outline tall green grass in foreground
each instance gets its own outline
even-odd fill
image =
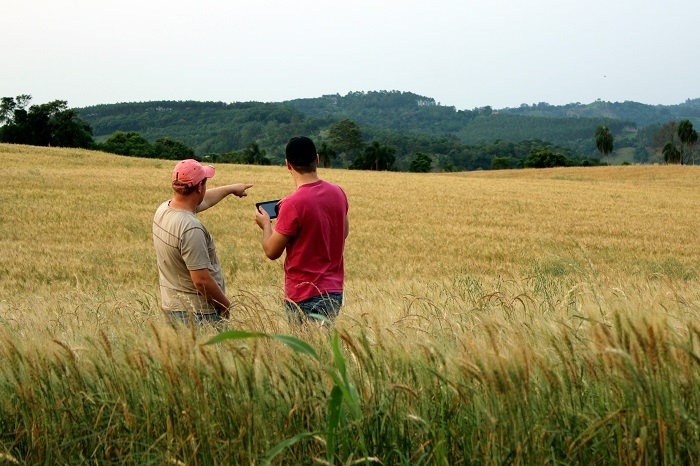
[[[288,335],[264,331],[174,329],[154,323],[133,335],[98,332],[70,342],[25,340],[10,330],[8,321],[0,329],[0,463],[13,464],[357,464],[697,464],[700,447],[700,326],[660,316],[650,320],[632,318],[640,297],[597,295],[592,283],[566,290],[543,275],[524,288],[502,283],[499,294],[482,292],[483,283],[468,276],[435,292],[450,295],[439,307],[427,300],[406,301],[404,320],[420,320],[423,337],[418,341],[369,321],[327,331],[314,328]],[[676,300],[667,315],[698,315],[698,295],[690,301]],[[577,306],[592,298],[599,301],[598,316],[577,314]],[[532,324],[550,317],[553,327]],[[471,326],[479,325],[477,338]]]

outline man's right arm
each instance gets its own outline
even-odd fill
[[[200,294],[204,296],[206,300],[216,308],[219,314],[228,317],[228,310],[231,305],[230,301],[223,292],[211,275],[208,269],[193,270],[189,271],[194,285]]]
[[[201,212],[215,205],[227,196],[231,194],[241,198],[247,196],[246,190],[253,186],[252,184],[234,184],[207,189],[203,201],[197,206],[196,211]]]
[[[263,232],[262,239],[262,244],[263,250],[267,257],[272,260],[278,259],[284,251],[289,241],[289,237],[278,232],[273,229],[270,218],[266,211],[260,207],[261,208],[256,209],[256,222]]]

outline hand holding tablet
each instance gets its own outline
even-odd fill
[[[269,215],[270,219],[276,218],[279,210],[279,205],[280,199],[276,199],[278,200],[273,200],[261,202],[256,203],[256,210],[262,207],[265,212]]]

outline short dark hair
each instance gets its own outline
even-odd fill
[[[207,178],[205,178],[198,183],[193,185],[189,184],[184,184],[178,181],[174,181],[172,184],[173,190],[177,193],[181,195],[189,195],[193,193],[199,186],[206,183]]]
[[[305,167],[310,168],[314,163],[317,157],[317,152],[314,142],[309,138],[305,136],[298,136],[290,139],[286,147],[285,154],[287,161],[296,168],[297,167],[303,168]]]

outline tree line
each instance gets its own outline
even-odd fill
[[[662,153],[665,162],[679,164],[695,164],[696,146],[698,138],[698,134],[689,120],[683,120],[678,123],[674,121],[669,122],[661,127],[661,129],[656,135],[656,141],[663,144]]]
[[[31,99],[31,95],[20,95],[15,98],[9,97],[3,97],[0,101],[0,142],[44,146],[79,147],[89,148],[93,143],[92,128],[83,120],[79,118],[76,110],[68,108],[66,101],[57,100],[44,104],[27,107]]]
[[[657,152],[665,163],[695,163],[696,132],[688,119],[638,130],[634,122],[605,119],[581,118],[561,119],[495,113],[490,107],[463,112],[439,105],[434,100],[409,93],[379,92],[375,93],[351,93],[346,96],[325,96],[321,99],[302,99],[281,104],[251,102],[226,104],[220,102],[164,101],[94,106],[78,110],[69,108],[66,101],[57,100],[46,104],[28,106],[32,96],[4,97],[0,103],[0,142],[89,148],[122,155],[168,159],[194,158],[222,163],[283,164],[284,147],[290,135],[307,134],[316,140],[322,166],[353,169],[414,171],[419,172],[608,164],[614,133],[616,148],[631,147],[629,132],[634,132],[644,150],[638,149],[640,162],[649,161],[649,152]],[[372,125],[342,116],[344,111],[376,123]],[[98,126],[97,136],[93,136],[93,125]],[[549,137],[527,137],[533,133]],[[393,122],[382,126],[381,121]],[[384,121],[378,116],[383,111]]]

